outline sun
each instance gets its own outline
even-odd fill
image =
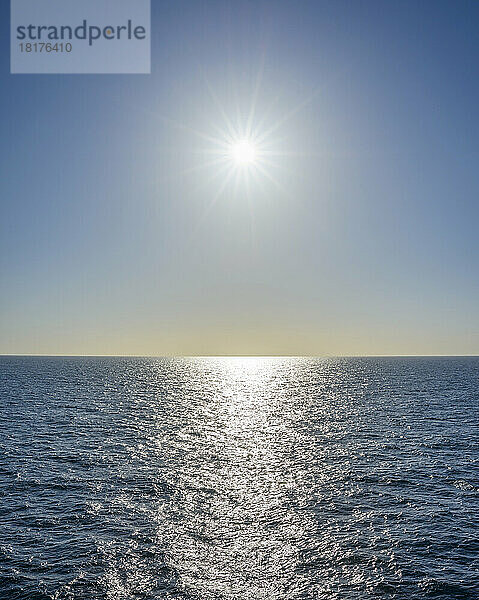
[[[257,157],[257,152],[255,147],[253,143],[247,139],[241,139],[231,144],[230,151],[230,155],[233,161],[237,165],[246,165],[254,163]]]

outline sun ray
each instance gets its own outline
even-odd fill
[[[153,113],[152,114],[158,119],[180,130],[186,131],[192,133],[205,141],[213,143],[219,143],[220,140],[199,130],[179,122],[175,120],[165,116]]]
[[[203,76],[209,93],[213,101],[217,107],[225,123],[229,133],[232,138],[236,137],[236,132],[231,121],[228,117],[226,112],[223,106],[206,77],[205,73],[203,71]]]
[[[206,142],[202,148],[198,145],[190,149],[190,153],[208,158],[189,168],[183,170],[179,175],[211,170],[210,176],[203,180],[212,192],[203,209],[196,226],[195,231],[201,227],[213,207],[227,191],[231,201],[246,203],[251,219],[251,237],[254,233],[255,207],[254,198],[264,196],[268,199],[268,186],[272,186],[283,196],[290,197],[282,183],[284,174],[292,171],[288,167],[287,157],[314,156],[310,153],[294,151],[287,147],[287,137],[280,131],[285,124],[317,97],[322,88],[317,88],[306,98],[288,110],[281,111],[277,108],[282,95],[276,94],[270,102],[259,111],[265,66],[265,55],[263,54],[254,75],[250,80],[251,84],[249,101],[238,94],[238,82],[228,82],[225,96],[220,95],[213,87],[204,72],[202,72],[207,97],[211,98],[211,104],[219,116],[219,120],[211,124],[208,132],[160,116],[162,120],[181,130],[188,132]],[[228,112],[227,107],[233,110]]]
[[[235,174],[234,170],[230,168],[223,183],[208,204],[204,212],[204,217],[216,203],[222,195],[226,188],[229,182]]]
[[[263,77],[265,61],[265,53],[263,52],[258,71],[256,78],[255,87],[252,96],[249,114],[246,125],[246,134],[249,138],[252,134],[252,126],[256,111],[256,106],[261,85]]]
[[[259,136],[258,141],[259,142],[266,138],[279,128],[286,122],[294,116],[306,106],[313,101],[322,90],[323,89],[318,87],[317,89],[313,91],[311,95],[299,103],[294,107],[288,111],[273,124],[270,128],[265,131]]]
[[[280,184],[271,174],[268,170],[263,167],[263,166],[259,164],[255,166],[262,174],[265,177],[275,186],[277,190],[281,192],[284,195],[286,195],[286,191]]]

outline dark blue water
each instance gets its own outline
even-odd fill
[[[129,599],[266,600],[399,598],[479,599],[479,358],[265,359],[28,358],[0,357],[0,598],[13,599]]]

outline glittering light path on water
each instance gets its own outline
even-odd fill
[[[1,358],[0,465],[2,532],[0,547],[0,597],[23,599],[103,599],[291,600],[389,598],[474,598],[478,587],[478,527],[473,515],[479,513],[477,359],[268,359],[14,358]]]

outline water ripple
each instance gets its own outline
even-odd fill
[[[39,358],[2,357],[0,365],[0,598],[65,600],[69,599],[296,600],[395,598],[477,599],[479,586],[479,463],[478,440],[479,408],[479,358],[332,359],[245,359]]]

